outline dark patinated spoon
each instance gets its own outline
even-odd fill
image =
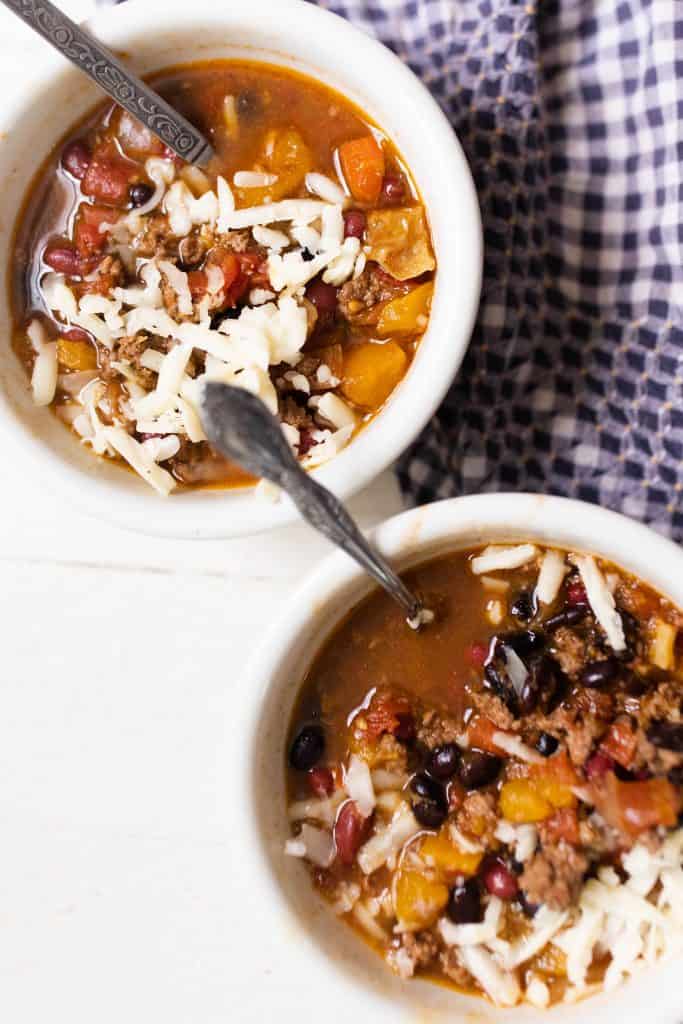
[[[252,474],[270,481],[288,494],[303,517],[312,526],[357,561],[401,606],[411,627],[416,629],[432,620],[434,616],[405,585],[384,558],[370,545],[340,501],[302,469],[285,438],[278,421],[259,398],[247,391],[218,382],[208,382],[203,389],[201,403],[202,420],[208,439],[224,455]]]
[[[210,144],[202,134],[143,81],[132,73],[115,55],[81,28],[48,0],[0,0],[3,4],[88,76],[117,103],[149,128],[161,141],[186,162],[206,167],[214,152]]]

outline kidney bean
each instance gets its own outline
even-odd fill
[[[542,732],[537,740],[536,747],[537,751],[544,757],[549,757],[556,751],[559,745],[559,741],[553,736],[546,732]]]
[[[81,140],[74,140],[66,145],[62,153],[61,161],[62,165],[66,171],[78,180],[82,180],[85,176],[91,161],[91,153],[89,148],[85,142]]]
[[[294,739],[290,749],[289,756],[290,765],[297,771],[307,771],[314,767],[323,754],[325,746],[325,740],[322,728],[315,724],[310,724],[301,728]]]
[[[476,879],[468,879],[453,888],[450,892],[446,912],[451,921],[457,924],[480,923],[483,919],[483,909],[480,886]]]
[[[384,176],[381,192],[381,198],[385,204],[398,204],[404,200],[406,188],[404,179],[399,174],[389,174]]]
[[[343,216],[344,218],[344,237],[351,237],[362,238],[366,228],[367,219],[365,213],[360,210],[353,209],[345,212]]]
[[[336,820],[334,828],[334,838],[338,857],[342,864],[349,865],[353,863],[356,855],[365,838],[369,827],[370,819],[363,818],[354,801],[347,801],[341,808]]]
[[[445,791],[442,785],[435,779],[425,773],[418,773],[411,778],[410,787],[415,794],[423,799],[430,801],[443,808],[447,807],[447,800]]]
[[[544,621],[542,625],[545,630],[549,632],[553,632],[561,626],[574,626],[581,622],[586,616],[588,612],[588,607],[585,603],[572,606],[569,606]]]
[[[576,580],[569,583],[567,587],[567,601],[570,606],[583,605],[588,605],[587,593],[584,585],[580,580]]]
[[[315,278],[306,286],[306,296],[311,303],[315,306],[319,313],[333,313],[337,307],[337,288],[330,284],[325,283],[321,278]]]
[[[518,885],[516,877],[500,857],[487,854],[480,869],[480,874],[484,885],[489,893],[505,901],[509,901],[515,898],[518,892]]]
[[[683,753],[683,723],[675,723],[662,720],[653,720],[646,731],[647,738],[656,746],[679,753]]]
[[[439,829],[447,817],[447,809],[430,800],[419,800],[413,806],[413,812],[418,822],[425,827],[431,829]]]
[[[329,796],[333,793],[335,786],[334,776],[331,770],[325,766],[318,766],[309,770],[308,775],[308,779],[311,790],[317,796],[321,798]]]
[[[67,340],[75,342],[81,342],[92,343],[93,337],[89,332],[79,327],[72,327],[67,330],[61,332],[61,336]]]
[[[460,750],[456,743],[448,743],[433,750],[427,762],[426,769],[429,774],[435,778],[444,781],[450,779],[457,771],[460,759]]]
[[[43,255],[43,260],[47,265],[58,273],[61,273],[71,277],[80,275],[81,271],[81,265],[80,258],[76,250],[69,246],[53,246],[48,248]]]
[[[584,766],[584,770],[586,777],[590,780],[598,779],[614,769],[615,763],[609,756],[601,752],[597,752],[588,759]]]
[[[492,782],[497,778],[502,766],[501,758],[478,751],[467,750],[462,752],[458,774],[461,782],[467,789],[478,789]]]

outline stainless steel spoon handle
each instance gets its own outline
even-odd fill
[[[367,541],[341,502],[303,470],[295,457],[278,423],[259,398],[242,389],[210,381],[204,387],[201,405],[203,424],[209,439],[218,450],[250,472],[266,479],[280,487],[288,494],[302,515],[310,524],[353,558],[404,608],[409,624],[415,629],[431,619],[431,614],[423,608],[418,598],[409,590],[387,562]]]
[[[189,163],[205,166],[213,154],[212,146],[200,132],[140,79],[131,73],[115,55],[89,35],[48,0],[0,0],[5,5],[70,61],[84,72],[117,103],[142,122],[181,158]]]

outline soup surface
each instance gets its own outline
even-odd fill
[[[417,633],[407,627],[397,606],[383,593],[375,593],[355,609],[324,646],[304,682],[290,728],[287,776],[292,833],[284,851],[307,862],[312,880],[340,916],[359,930],[401,977],[428,976],[483,995],[504,1007],[526,1000],[540,1007],[617,985],[632,972],[683,944],[683,833],[679,818],[683,803],[683,688],[679,643],[683,614],[662,596],[614,566],[588,556],[523,544],[451,554],[408,573],[405,578],[435,612],[435,621]]]
[[[15,248],[15,348],[29,373],[35,402],[51,406],[97,455],[123,460],[163,495],[177,485],[244,484],[246,476],[212,450],[205,438],[199,413],[202,382],[215,379],[256,392],[279,417],[292,448],[307,466],[331,459],[382,406],[404,376],[428,322],[435,264],[426,216],[407,168],[388,137],[345,98],[307,77],[269,65],[229,61],[174,68],[151,79],[161,94],[211,139],[216,155],[206,172],[183,164],[137,121],[117,107],[103,107],[71,133],[42,169],[22,216]]]

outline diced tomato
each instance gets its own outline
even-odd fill
[[[566,807],[556,811],[554,815],[546,820],[543,825],[543,837],[546,842],[554,843],[562,840],[572,845],[578,845],[580,840],[578,818],[576,809],[572,807]]]
[[[488,645],[481,643],[473,643],[466,648],[465,653],[467,660],[475,667],[479,668],[483,667],[488,655]]]
[[[130,183],[140,174],[140,166],[122,156],[113,142],[106,142],[97,146],[82,182],[81,187],[83,194],[99,202],[112,206],[125,206],[128,200]]]
[[[79,255],[86,258],[102,252],[106,245],[108,236],[108,230],[102,230],[103,225],[111,223],[117,218],[110,207],[93,205],[84,202],[80,207],[74,231],[74,239]]]
[[[571,787],[579,784],[580,780],[566,750],[563,749],[550,757],[540,764],[534,764],[531,768],[531,775],[536,778],[551,778],[558,783]]]
[[[584,584],[579,580],[568,585],[567,590],[567,601],[569,605],[574,606],[588,603],[587,593]]]
[[[370,739],[377,739],[384,733],[395,735],[406,728],[408,718],[412,719],[412,708],[407,698],[389,691],[378,691],[374,696],[368,709],[365,713],[366,728],[365,735]]]
[[[339,146],[339,156],[343,173],[349,189],[356,200],[370,204],[377,203],[381,192],[385,170],[385,158],[381,147],[373,135],[369,135],[362,138],[351,140]]]
[[[308,775],[308,779],[311,790],[317,796],[322,798],[326,796],[330,796],[334,790],[335,786],[334,776],[331,770],[325,766],[317,766],[309,770]]]
[[[369,828],[370,819],[362,816],[355,802],[349,800],[342,806],[334,826],[334,838],[339,859],[343,864],[348,865],[352,864],[358,851],[364,840]]]
[[[267,269],[267,262],[262,255],[256,252],[243,252],[245,253],[236,254],[241,266],[242,273],[247,276],[251,287],[259,287],[270,288],[270,281]]]
[[[615,762],[606,754],[598,751],[588,759],[584,765],[584,771],[587,778],[592,781],[601,778],[609,772],[613,770]]]
[[[644,781],[623,782],[613,773],[608,773],[596,789],[596,805],[609,824],[630,836],[635,836],[647,829],[660,826],[673,827],[677,822],[679,810],[679,799],[675,787],[665,778],[654,778]]]
[[[600,751],[622,767],[628,769],[633,761],[637,746],[637,735],[626,720],[617,720],[610,727],[600,746]]]
[[[490,719],[483,715],[475,714],[469,721],[467,725],[467,733],[469,746],[473,747],[486,752],[500,756],[507,756],[505,752],[494,743],[493,737],[496,732],[505,732],[501,730]]]
[[[202,270],[192,270],[188,272],[188,285],[191,294],[192,300],[196,302],[201,300],[206,294],[208,286],[208,278],[206,272]]]

